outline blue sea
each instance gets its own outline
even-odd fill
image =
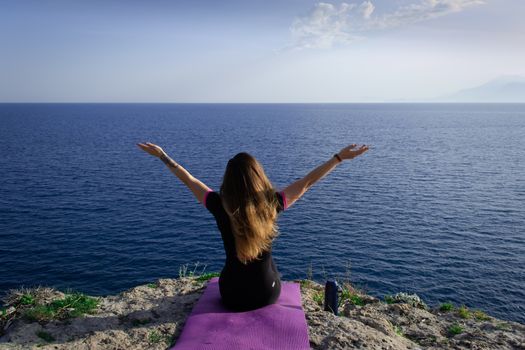
[[[449,301],[481,309],[500,318],[525,322],[525,105],[519,104],[0,104],[0,294],[19,286],[51,285],[61,289],[70,288],[94,295],[112,294],[160,278],[176,278],[184,264],[195,273],[221,271],[226,256],[214,218],[183,184],[158,160],[136,147],[137,142],[157,143],[175,160],[212,189],[219,190],[227,161],[238,152],[247,152],[258,158],[275,187],[279,189],[302,177],[349,143],[370,144],[370,150],[361,157],[341,163],[279,217],[280,237],[274,242],[273,255],[283,279],[305,278],[311,267],[315,281],[350,278],[354,284],[379,297],[402,291],[419,294],[430,306]]]

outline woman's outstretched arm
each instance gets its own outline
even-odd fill
[[[172,159],[164,152],[162,148],[158,146],[151,143],[140,143],[136,145],[138,145],[141,149],[154,156],[162,160],[173,174],[177,176],[192,192],[200,203],[203,203],[206,193],[211,190],[208,186],[193,176],[184,168],[179,164]]]
[[[346,159],[352,159],[365,152],[369,149],[369,146],[363,145],[356,149],[356,144],[352,144],[342,149],[337,153],[341,159],[340,161],[333,155],[329,160],[317,167],[306,175],[305,177],[294,182],[283,190],[286,198],[287,208],[288,208],[295,202],[318,181],[321,179],[336,167],[339,163]]]

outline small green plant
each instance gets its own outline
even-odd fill
[[[38,337],[46,341],[47,342],[51,342],[55,341],[55,339],[50,333],[43,331],[38,331],[36,334]]]
[[[400,336],[404,337],[404,333],[402,331],[401,327],[400,327],[396,325],[395,324],[394,329],[395,333],[399,336]]]
[[[319,292],[314,293],[313,298],[316,303],[321,306],[323,305],[324,301],[324,292],[319,291]]]
[[[469,319],[471,316],[471,314],[467,307],[464,305],[462,305],[457,311],[459,316],[464,319]]]
[[[439,309],[444,312],[448,312],[454,309],[454,307],[452,303],[450,302],[446,302],[442,304],[441,305]]]
[[[176,338],[175,334],[170,335],[166,335],[159,332],[155,330],[154,330],[149,333],[148,337],[148,341],[155,344],[159,343],[163,340],[167,345],[171,345],[175,342],[175,338]]]
[[[311,281],[312,280],[304,279],[299,281],[301,282],[300,283],[301,287],[308,287],[310,285]]]
[[[484,312],[480,310],[476,310],[474,311],[473,312],[473,316],[474,316],[476,320],[483,321],[491,320],[490,319],[490,317]]]
[[[364,302],[362,298],[358,295],[354,293],[347,287],[343,287],[341,292],[341,296],[338,305],[339,307],[344,300],[349,300],[353,305],[362,306],[364,305]]]
[[[195,279],[198,281],[207,281],[212,278],[215,277],[220,277],[220,272],[209,272],[211,273],[206,273],[202,274]]]
[[[149,283],[148,282],[147,287],[154,289],[158,287],[156,283]]]
[[[203,274],[205,269],[207,265],[205,265],[200,273],[196,273],[197,267],[198,267],[200,263],[198,262],[196,262],[193,270],[189,270],[187,264],[184,264],[179,267],[179,278],[199,276]]]
[[[23,311],[23,316],[27,319],[31,321],[45,321],[53,319],[55,315],[54,311],[48,306],[44,305],[39,305],[27,310]]]
[[[37,305],[25,311],[23,314],[26,318],[32,321],[48,321],[54,319],[65,319],[80,316],[87,313],[92,313],[98,305],[98,301],[96,298],[90,297],[81,293],[75,293],[71,294],[66,294],[65,298],[52,301],[51,303],[44,305]]]
[[[388,304],[394,304],[395,302],[395,300],[392,295],[385,295],[384,297],[384,301]]]
[[[163,337],[159,332],[155,331],[151,331],[148,338],[150,343],[159,343],[163,338]]]
[[[354,294],[354,295],[351,296],[350,299],[354,305],[363,306],[365,304],[363,300],[360,296]]]
[[[146,318],[148,319],[133,319],[131,323],[135,327],[147,324],[151,322],[151,318]]]
[[[511,330],[512,328],[508,323],[504,322],[499,322],[501,323],[497,323],[495,327],[499,330]]]
[[[325,281],[329,279],[328,276],[328,274],[324,266],[324,264],[321,264],[321,270],[322,280]]]
[[[34,305],[36,302],[34,296],[33,296],[29,294],[24,294],[20,299],[20,304],[25,305]]]
[[[309,267],[307,271],[307,280],[313,280],[313,271],[312,262],[310,262]]]
[[[464,330],[462,326],[457,323],[455,323],[449,327],[448,332],[453,336],[463,333]]]

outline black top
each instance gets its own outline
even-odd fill
[[[280,278],[271,254],[271,248],[263,253],[259,256],[260,260],[254,260],[245,265],[237,258],[234,237],[231,228],[230,220],[222,205],[221,199],[219,193],[212,191],[208,191],[204,198],[203,204],[214,216],[221,234],[226,254],[226,262],[219,280],[221,295],[224,302],[233,308],[248,310],[269,304],[275,302],[280,293]],[[279,213],[287,208],[286,198],[283,192],[275,192],[278,202],[277,212]]]

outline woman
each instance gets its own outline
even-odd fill
[[[237,311],[246,311],[262,307],[276,302],[280,294],[280,277],[271,254],[272,241],[278,234],[277,217],[280,212],[289,208],[315,183],[326,175],[338,164],[346,159],[352,159],[367,151],[369,147],[364,145],[358,148],[353,144],[342,149],[327,161],[313,170],[303,178],[296,181],[281,191],[275,190],[259,162],[252,156],[246,152],[239,153],[228,162],[219,193],[214,191],[193,176],[184,168],[169,157],[162,148],[151,143],[138,143],[139,147],[148,153],[161,159],[169,168],[193,193],[197,199],[201,203],[214,215],[223,240],[226,256],[226,262],[219,279],[219,285],[222,302],[229,309]]]

